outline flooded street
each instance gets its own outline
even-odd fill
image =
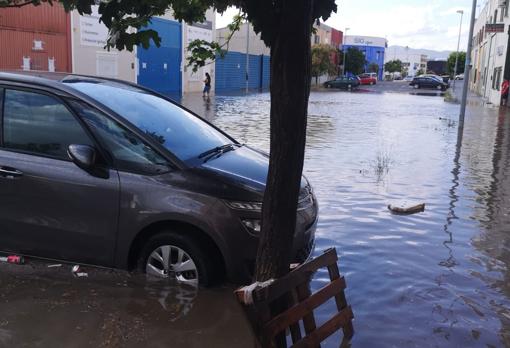
[[[315,254],[334,246],[340,256],[340,269],[347,281],[347,297],[355,314],[353,347],[510,347],[510,114],[474,105],[469,106],[463,136],[457,136],[458,105],[444,102],[442,97],[387,93],[312,92],[310,99],[306,155],[304,172],[314,187],[320,206]],[[229,286],[201,291],[157,283],[124,272],[87,268],[89,278],[73,278],[68,265],[47,269],[47,263],[32,261],[24,266],[0,264],[0,347],[140,347],[251,347],[254,339]],[[246,96],[217,96],[208,101],[196,96],[184,99],[183,103],[243,143],[265,150],[269,150],[269,93]],[[411,204],[426,203],[425,212],[409,216],[392,215],[387,208],[388,204]],[[315,276],[312,286],[319,289],[329,278],[325,271]],[[332,305],[318,314],[319,322],[324,322],[336,308]],[[325,347],[338,347],[339,335],[326,341]]]

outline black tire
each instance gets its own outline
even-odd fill
[[[347,89],[349,90],[353,87],[350,85],[351,84],[347,85]]]
[[[370,82],[370,85],[374,85],[375,83],[374,82]]]
[[[183,231],[179,233],[169,230],[165,230],[153,236],[146,242],[141,251],[137,263],[137,268],[140,272],[145,273],[147,261],[151,253],[159,247],[166,245],[173,245],[185,251],[191,258],[197,267],[199,284],[206,287],[211,286],[216,279],[217,263],[213,258],[209,256],[200,243],[193,238],[185,234],[188,231]]]
[[[325,84],[325,88],[331,88],[331,85],[329,84]]]
[[[435,88],[438,90],[444,90],[444,87],[440,85],[439,85]]]

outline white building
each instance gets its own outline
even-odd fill
[[[266,46],[264,42],[261,40],[260,35],[255,33],[251,24],[244,23],[240,25],[239,30],[233,34],[228,45],[228,49],[229,51],[245,53],[248,45],[249,54],[256,55],[263,55],[270,56],[270,48]],[[227,27],[216,29],[216,39],[220,45],[224,45],[230,35],[230,31]]]
[[[407,75],[415,77],[421,69],[425,73],[427,66],[428,56],[424,54],[415,53],[407,47],[404,51],[398,48],[400,47],[389,47],[386,52],[385,63],[386,63],[392,60],[398,60],[402,61],[403,65],[407,71]]]
[[[485,5],[479,13],[475,23],[473,41],[473,49],[471,58],[472,66],[469,84],[471,90],[483,97],[488,102],[498,105],[500,104],[501,95],[500,93],[501,85],[504,79],[510,79],[510,66],[506,63],[508,59],[508,44],[509,38],[508,34],[510,19],[508,15],[509,5],[509,0],[488,0]]]
[[[71,41],[72,51],[71,56],[73,73],[122,79],[131,82],[139,82],[140,75],[147,66],[153,67],[153,64],[164,64],[156,67],[161,71],[162,77],[167,70],[171,76],[180,75],[180,92],[182,93],[202,91],[205,72],[210,73],[212,80],[211,85],[214,89],[214,64],[209,64],[193,73],[191,69],[186,67],[187,49],[189,42],[198,39],[213,41],[215,37],[215,12],[210,8],[206,13],[206,21],[202,23],[196,23],[189,25],[183,22],[178,24],[169,10],[166,15],[156,18],[170,21],[180,26],[180,30],[176,30],[178,37],[170,38],[179,43],[179,52],[176,59],[174,55],[167,57],[168,61],[163,58],[154,63],[150,58],[164,55],[163,49],[160,54],[157,47],[151,47],[152,52],[148,61],[140,62],[139,50],[135,46],[132,52],[126,50],[120,51],[113,49],[109,51],[105,49],[108,32],[106,26],[99,22],[99,15],[97,11],[97,6],[93,6],[93,14],[81,16],[74,10],[71,15]],[[154,81],[149,87],[159,90],[158,82]],[[168,33],[159,32],[160,37],[168,39]],[[176,64],[178,65],[173,70],[169,69]],[[160,90],[165,90],[163,85]]]
[[[108,30],[106,26],[99,22],[99,15],[97,11],[98,6],[93,6],[93,11],[91,15],[85,15],[81,16],[76,10],[71,12],[71,44],[72,48],[71,52],[72,66],[73,73],[106,77],[117,78],[132,82],[136,82],[136,47],[133,52],[112,50],[108,51],[104,49],[107,40]]]

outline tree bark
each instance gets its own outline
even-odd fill
[[[271,100],[270,123],[270,163],[262,211],[262,226],[256,262],[255,278],[260,282],[273,278],[278,278],[289,272],[289,267],[296,223],[296,212],[303,166],[306,136],[307,110],[311,83],[311,48],[310,39],[311,33],[313,0],[283,0],[277,21],[276,34],[271,45],[271,79],[270,88]]]

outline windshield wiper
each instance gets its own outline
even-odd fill
[[[235,150],[235,145],[233,144],[224,144],[226,145],[219,146],[201,153],[198,157],[199,158],[204,158],[204,163],[208,161],[211,158],[216,156],[218,157],[222,155],[223,153]]]

